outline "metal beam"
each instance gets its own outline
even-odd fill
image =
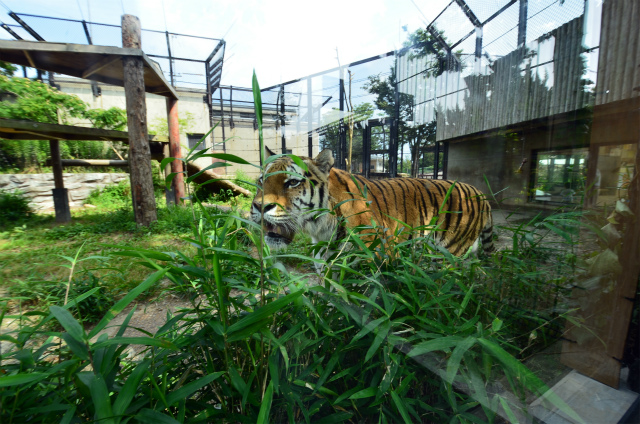
[[[0,25],[3,29],[4,29],[17,40],[22,40],[22,38],[10,28],[7,24],[3,23]]]
[[[518,48],[522,48],[526,43],[527,21],[528,4],[528,0],[520,0],[518,31]]]
[[[468,18],[475,27],[478,27],[482,25],[480,21],[469,7],[464,0],[455,0],[458,5],[459,5],[463,12]]]
[[[31,35],[37,40],[40,41],[46,41],[40,35],[21,19],[18,15],[13,12],[9,12],[8,15],[12,17],[17,22]]]

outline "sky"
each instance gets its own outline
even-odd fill
[[[214,38],[225,38],[226,48],[222,85],[250,87],[254,68],[261,87],[271,86],[344,64],[394,50],[402,46],[408,32],[412,32],[432,21],[451,0],[326,0],[318,1],[294,0],[48,0],[0,0],[0,21],[9,24],[15,24],[14,20],[7,15],[7,11],[119,25],[123,14],[132,14],[140,18],[142,28]],[[205,60],[211,51],[203,46],[201,59]],[[0,28],[2,38],[9,39],[10,35]],[[184,47],[185,51],[196,46],[195,40],[193,45]]]

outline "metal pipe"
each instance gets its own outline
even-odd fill
[[[182,152],[180,144],[179,124],[178,103],[177,99],[167,97],[166,102],[168,122],[169,142],[169,149],[171,157],[178,159],[182,158]],[[173,179],[172,183],[175,193],[175,203],[180,205],[181,199],[185,197],[184,177],[183,170],[183,163],[179,160],[174,160],[171,164],[172,173],[176,173],[176,177]]]
[[[172,57],[170,44],[169,33],[168,31],[165,31],[167,46],[169,57],[169,63],[170,73],[171,85],[175,87],[174,79],[173,64],[172,60],[173,61]]]
[[[46,41],[40,35],[21,19],[18,15],[13,12],[9,12],[8,15],[12,17],[15,20],[31,35],[37,40],[40,41]]]

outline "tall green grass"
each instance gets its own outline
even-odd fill
[[[92,289],[63,305],[22,316],[23,326],[0,337],[11,349],[2,351],[2,377],[0,381],[1,420],[6,423],[59,421],[140,422],[433,422],[494,422],[498,412],[514,422],[524,413],[520,410],[529,394],[542,395],[548,387],[518,360],[530,346],[531,325],[540,333],[560,319],[560,313],[547,317],[538,312],[552,310],[560,300],[542,275],[533,276],[536,245],[530,245],[523,228],[514,232],[514,248],[490,259],[458,258],[434,248],[417,234],[410,242],[371,237],[362,233],[382,234],[376,227],[347,230],[347,244],[331,246],[334,253],[325,260],[314,258],[314,253],[271,252],[263,242],[262,227],[235,213],[220,214],[195,202],[189,210],[191,233],[186,239],[196,250],[191,254],[122,247],[115,255],[138,258],[149,270],[149,277],[114,305],[91,331],[85,330],[70,310],[99,288]],[[112,338],[102,333],[112,319],[146,290],[165,279],[191,298],[191,307],[170,315],[157,333],[125,338],[133,310]],[[285,265],[289,261],[322,261],[326,271],[321,277],[314,273],[291,273]],[[234,156],[191,151],[186,160],[208,155],[236,163],[247,163]],[[536,321],[521,328],[513,315],[516,310]],[[549,400],[579,421],[579,417],[558,398],[550,395]],[[261,130],[260,91],[254,75],[258,123]],[[132,358],[126,354],[131,345],[145,346],[143,353]],[[515,299],[534,292],[540,305]],[[63,330],[53,331],[48,323],[56,321]]]

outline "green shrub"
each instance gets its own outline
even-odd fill
[[[132,205],[131,204],[131,190],[129,180],[123,180],[116,184],[111,184],[99,189],[93,190],[90,194],[85,203],[94,205],[100,208],[109,209],[118,209]]]
[[[15,225],[28,219],[32,216],[33,211],[30,205],[30,201],[23,193],[16,191],[11,192],[9,191],[0,190],[0,227],[11,225]]]
[[[541,241],[536,233],[514,232],[514,249],[505,255],[486,259],[458,258],[433,248],[417,231],[411,240],[399,242],[348,230],[346,241],[356,248],[332,246],[335,253],[326,261],[317,259],[315,249],[272,252],[264,245],[261,227],[235,213],[220,214],[197,203],[190,219],[179,209],[169,210],[167,222],[189,222],[191,233],[186,239],[196,250],[174,253],[125,247],[115,255],[138,258],[154,272],[116,304],[92,330],[86,331],[65,307],[51,306],[39,321],[4,337],[16,349],[2,355],[6,365],[0,392],[2,422],[100,421],[117,423],[136,420],[146,422],[481,422],[476,410],[480,408],[490,422],[496,421],[496,410],[502,408],[511,420],[527,395],[541,395],[549,389],[515,357],[531,346],[530,328],[520,329],[514,310],[537,321],[539,330],[554,321],[539,314],[558,302],[547,297],[551,292],[543,287],[545,274],[531,275]],[[178,312],[153,334],[133,338],[123,337],[133,311],[127,317],[114,338],[100,332],[139,295],[164,279],[191,297],[192,307]],[[291,274],[284,264],[291,259],[325,263],[324,276]],[[126,349],[135,344],[146,348],[134,363],[124,360]],[[575,413],[555,396],[546,399],[565,414],[580,422]],[[64,340],[59,344],[26,343],[41,333]],[[566,217],[543,226],[556,234],[569,221]],[[534,294],[538,302],[524,301],[510,309],[512,298]],[[65,332],[44,332],[43,326],[55,319]],[[488,283],[496,279],[504,284],[498,291]],[[243,246],[243,239],[250,243],[250,255]],[[375,226],[361,230],[381,233]]]
[[[99,278],[89,271],[85,271],[71,281],[71,286],[69,290],[69,299],[74,299],[96,289],[87,297],[70,307],[83,321],[89,323],[97,322],[108,310],[114,303],[114,298]],[[24,305],[36,305],[46,308],[52,305],[63,306],[67,290],[67,282],[43,281],[18,281],[8,288],[9,295],[15,299],[19,299]]]

